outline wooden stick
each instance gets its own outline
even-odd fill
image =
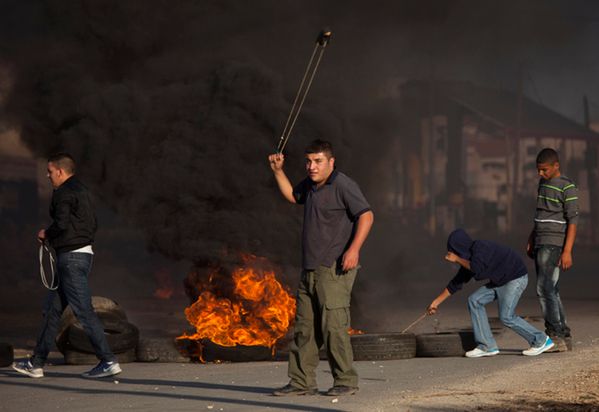
[[[402,334],[409,330],[411,328],[425,318],[428,314],[426,311],[425,313],[418,318],[418,319],[411,323],[408,327],[401,331]]]

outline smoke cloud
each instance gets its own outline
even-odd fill
[[[302,147],[316,136],[331,140],[337,148],[338,165],[360,183],[375,209],[385,198],[380,189],[386,173],[379,155],[393,148],[396,131],[401,115],[393,106],[400,82],[406,79],[430,77],[465,80],[497,87],[516,89],[519,64],[536,76],[537,82],[524,85],[528,91],[541,89],[545,102],[568,114],[578,113],[559,97],[567,86],[558,80],[572,75],[571,69],[585,67],[568,96],[584,89],[599,102],[599,86],[586,87],[585,76],[596,72],[599,60],[588,56],[599,4],[577,1],[488,2],[449,0],[371,2],[211,1],[149,1],[83,0],[74,2],[5,0],[0,19],[0,64],[9,70],[11,85],[2,108],[3,121],[21,132],[22,138],[38,157],[66,149],[77,158],[83,178],[107,204],[145,231],[149,249],[174,259],[187,260],[208,268],[214,261],[237,262],[239,251],[265,256],[282,265],[299,266],[301,208],[291,209],[279,196],[265,157],[273,151],[318,31],[324,26],[332,27],[333,37],[288,147],[287,171],[294,182],[302,177]],[[396,273],[413,262],[410,240],[393,247],[396,237],[386,229],[375,230],[365,253],[379,271]],[[555,63],[567,62],[561,70],[554,70]],[[419,249],[416,257],[430,252]]]

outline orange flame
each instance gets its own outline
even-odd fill
[[[357,329],[354,329],[350,327],[348,330],[348,334],[351,335],[363,335],[365,332],[361,330]]]
[[[184,310],[188,322],[197,329],[193,335],[184,334],[177,338],[196,340],[207,339],[221,346],[234,346],[238,345],[251,346],[255,345],[273,347],[277,340],[286,334],[295,315],[295,300],[290,294],[276,279],[274,272],[251,268],[244,268],[238,267],[233,271],[232,278],[234,283],[233,298],[218,297],[212,292],[205,290],[200,294],[196,302]],[[249,259],[243,259],[248,263]]]

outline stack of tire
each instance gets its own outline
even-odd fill
[[[136,358],[136,350],[139,340],[139,331],[136,326],[128,322],[127,315],[120,305],[108,298],[97,296],[92,296],[92,305],[104,328],[104,333],[111,349],[120,363],[134,362]],[[60,352],[64,355],[65,363],[75,365],[94,364],[98,362],[95,352],[87,335],[78,321],[70,307],[67,307],[61,318],[61,323],[56,340],[56,344]]]

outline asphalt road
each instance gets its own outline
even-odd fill
[[[599,334],[599,324],[596,320],[599,303],[593,300],[565,302],[575,336],[575,352],[543,354],[537,357],[526,357],[519,354],[527,343],[508,329],[497,337],[502,354],[493,358],[470,359],[458,357],[446,358],[417,358],[402,360],[374,362],[355,362],[360,376],[360,391],[354,396],[334,398],[322,395],[333,383],[327,363],[321,361],[317,374],[321,394],[316,396],[286,397],[275,397],[270,394],[273,389],[287,383],[286,362],[268,362],[216,364],[136,363],[123,364],[123,373],[114,378],[87,381],[78,375],[89,367],[64,365],[59,357],[53,357],[53,364],[45,368],[45,378],[33,379],[19,375],[10,368],[0,368],[0,411],[48,410],[87,411],[121,410],[168,411],[249,411],[266,410],[307,411],[383,411],[406,410],[402,402],[407,396],[436,390],[446,393],[454,384],[475,382],[499,371],[509,377],[510,370],[524,366],[528,370],[557,370],[573,356],[597,345]],[[446,312],[445,324],[449,323],[452,316],[455,324],[468,318],[461,306],[452,306]],[[520,304],[520,314],[533,313],[538,316],[538,303],[530,298]],[[427,331],[433,323],[427,320],[414,331]],[[408,319],[417,317],[418,309],[404,316]],[[536,327],[543,327],[537,317],[531,320]]]

